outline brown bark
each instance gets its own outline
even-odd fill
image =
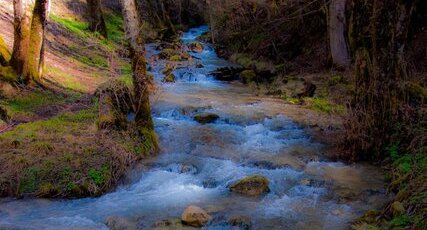
[[[340,68],[344,68],[348,67],[350,61],[348,52],[348,48],[345,36],[345,32],[347,26],[345,14],[346,8],[346,0],[331,0],[329,7],[329,32],[330,46],[331,54],[334,65]]]
[[[126,38],[129,44],[129,49],[132,62],[135,104],[135,121],[138,127],[143,127],[153,129],[153,123],[151,117],[151,111],[149,97],[149,91],[148,87],[152,81],[146,73],[146,66],[144,40],[141,31],[141,27],[140,18],[138,12],[138,6],[136,0],[121,0],[126,34]]]
[[[100,0],[87,0],[88,11],[89,21],[89,29],[93,32],[99,32],[102,36],[106,37],[108,36],[107,31],[107,29],[105,21],[103,14],[101,2]]]
[[[19,81],[23,79],[27,72],[27,64],[29,47],[31,23],[32,5],[29,0],[13,0],[14,10],[14,40],[12,56],[10,62],[10,64],[14,69],[18,76]]]
[[[28,67],[28,72],[24,79],[25,82],[30,83],[34,82],[39,83],[43,74],[44,60],[44,50],[45,32],[49,10],[50,0],[36,0],[35,3],[31,25],[30,36],[30,44],[28,52],[28,61],[27,69]]]

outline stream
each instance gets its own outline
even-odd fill
[[[154,229],[157,221],[180,218],[183,211],[188,205],[196,205],[206,210],[213,218],[205,229],[233,229],[227,223],[228,217],[243,216],[250,218],[253,229],[347,229],[351,221],[370,209],[381,207],[385,201],[383,176],[379,170],[372,166],[361,164],[348,165],[338,162],[333,162],[324,157],[326,148],[308,135],[304,129],[283,114],[283,102],[278,99],[256,97],[248,87],[236,82],[217,82],[209,73],[220,67],[233,66],[228,62],[218,57],[212,45],[203,42],[204,52],[192,53],[192,61],[179,63],[174,73],[177,77],[177,83],[162,83],[165,61],[150,62],[150,68],[159,87],[156,94],[152,97],[153,115],[156,131],[159,137],[161,152],[156,156],[143,162],[141,166],[132,173],[131,179],[112,192],[99,197],[73,200],[25,199],[0,199],[0,229],[109,229],[104,223],[107,217],[118,216],[137,224],[139,229]],[[254,174],[263,175],[270,180],[270,193],[259,197],[247,197],[229,192],[228,185],[240,179]],[[190,30],[182,35],[183,43],[190,43],[209,29],[205,25]],[[203,112],[216,113],[220,118],[212,124],[201,124],[193,120],[193,116]],[[157,44],[147,44],[147,54],[149,59],[158,53]]]

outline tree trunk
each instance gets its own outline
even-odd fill
[[[49,10],[50,0],[36,0],[35,3],[31,25],[30,36],[30,44],[28,54],[27,66],[28,72],[24,80],[25,82],[30,83],[40,83],[40,80],[43,74],[44,60],[44,49],[45,31]]]
[[[149,97],[149,91],[148,87],[151,82],[151,80],[146,72],[146,66],[144,40],[141,31],[141,27],[140,18],[138,12],[137,0],[121,0],[125,26],[126,38],[129,44],[129,48],[132,64],[133,75],[135,107],[135,121],[138,127],[143,127],[153,129],[153,123],[151,117],[151,111]]]
[[[331,54],[334,65],[340,68],[347,68],[350,61],[348,52],[348,48],[345,36],[346,26],[346,19],[345,15],[346,7],[346,0],[331,0],[329,7],[329,32],[330,46]]]
[[[108,37],[106,25],[103,14],[101,2],[100,0],[87,0],[88,11],[89,21],[89,27],[92,32],[98,32],[107,39],[107,35]]]
[[[31,22],[31,17],[33,6],[30,0],[13,0],[14,10],[14,40],[12,56],[10,62],[10,64],[14,69],[17,74],[20,81],[22,81],[24,77],[27,73],[27,64],[29,47]]]

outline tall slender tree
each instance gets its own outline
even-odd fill
[[[43,74],[44,56],[44,47],[45,33],[49,10],[50,0],[14,0],[14,45],[10,63],[17,74],[19,81],[29,84],[39,82]]]
[[[107,37],[107,29],[103,13],[101,2],[100,0],[87,0],[88,13],[89,21],[89,27],[92,32],[99,32],[102,36]]]
[[[330,46],[331,54],[333,62],[337,67],[344,68],[348,67],[350,60],[348,52],[348,48],[345,34],[347,26],[345,13],[346,11],[346,4],[347,0],[331,0],[329,7],[329,34]]]
[[[30,34],[31,25],[32,11],[33,5],[30,0],[13,0],[14,12],[14,37],[13,50],[11,59],[10,64],[14,69],[18,76],[18,80],[23,80],[24,76],[27,72],[27,64],[29,48]]]
[[[44,62],[44,53],[45,33],[49,11],[50,0],[36,0],[35,3],[31,25],[30,36],[30,43],[28,57],[28,72],[25,77],[24,81],[28,83],[40,83],[41,78],[43,74]]]
[[[137,0],[121,0],[125,26],[126,38],[128,42],[132,65],[135,102],[135,121],[138,126],[153,129],[153,123],[151,117],[151,111],[149,97],[149,91],[148,87],[151,81],[150,77],[147,75],[145,55],[144,39],[141,33],[141,23],[138,8]]]

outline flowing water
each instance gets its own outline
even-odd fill
[[[234,216],[246,216],[252,220],[253,229],[346,229],[351,221],[367,210],[382,205],[384,199],[382,175],[372,167],[364,165],[346,165],[342,163],[329,161],[323,157],[325,148],[308,136],[302,128],[282,114],[283,104],[279,100],[257,98],[245,87],[237,83],[216,82],[208,73],[218,68],[232,65],[217,56],[211,45],[204,43],[204,50],[200,53],[192,53],[193,61],[180,63],[175,71],[178,81],[173,84],[161,84],[164,61],[151,62],[151,69],[160,88],[153,98],[153,114],[156,130],[160,139],[161,153],[156,157],[145,161],[140,170],[134,171],[134,180],[101,197],[74,200],[14,199],[0,200],[0,228],[12,227],[19,229],[106,229],[105,219],[111,216],[120,216],[138,224],[140,229],[152,229],[156,221],[179,218],[187,205],[197,205],[208,211],[213,218],[206,229],[232,229],[227,223],[228,218]],[[234,181],[253,174],[263,175],[270,180],[270,193],[260,197],[247,197],[230,193],[227,187]],[[211,112],[219,115],[220,119],[211,124],[201,125],[191,118],[199,112]],[[191,42],[209,28],[203,26],[189,30],[181,37],[185,44]],[[146,46],[149,58],[159,52],[153,43]]]

